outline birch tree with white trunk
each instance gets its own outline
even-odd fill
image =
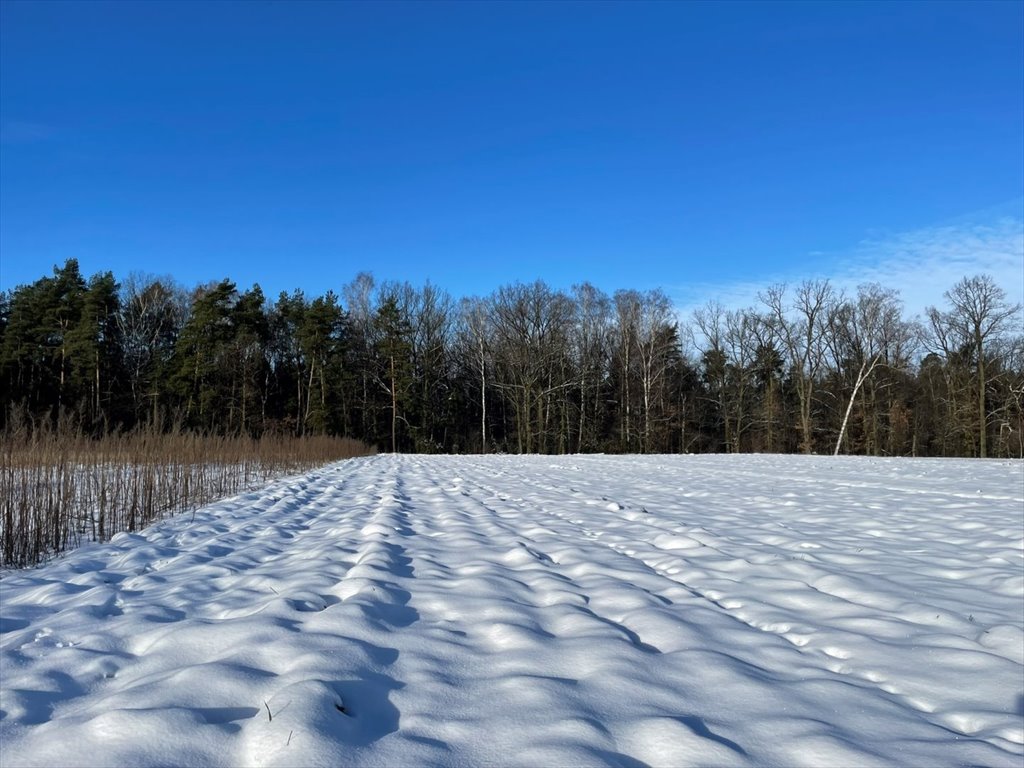
[[[914,336],[910,324],[901,319],[902,305],[898,291],[883,287],[875,282],[858,286],[856,300],[841,301],[830,315],[830,332],[827,336],[837,370],[844,368],[857,369],[835,445],[833,455],[839,454],[857,396],[875,371],[883,367],[898,367],[906,364],[908,349]]]

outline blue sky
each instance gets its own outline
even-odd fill
[[[244,287],[258,281],[270,295],[296,286],[314,294],[341,287],[363,269],[382,279],[430,280],[458,295],[487,293],[505,283],[543,278],[558,288],[589,280],[603,289],[664,287],[681,306],[711,298],[736,298],[778,280],[831,277],[844,284],[876,278],[904,289],[909,305],[941,302],[941,293],[965,272],[991,271],[1015,300],[1024,290],[1024,3],[739,3],[468,3],[4,2],[0,13],[0,289],[36,279],[73,256],[85,271],[168,273],[187,285],[228,276]]]

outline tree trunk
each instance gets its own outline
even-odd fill
[[[481,342],[480,361],[481,385],[481,452],[487,454],[486,420],[486,374],[485,376],[486,364],[485,358]]]
[[[849,399],[838,437],[835,446],[833,455],[837,456],[839,452],[852,408],[859,390],[878,364],[880,359],[877,356],[869,365],[866,359],[863,361],[858,373],[854,388]]]
[[[101,386],[100,357],[99,350],[97,346],[95,357],[95,398],[94,417],[96,420],[100,420],[101,414],[101,400],[100,396]]]
[[[391,421],[392,453],[397,453],[397,395],[395,375],[395,359],[393,354],[390,358],[391,384],[392,408]]]
[[[985,403],[985,391],[986,387],[985,372],[985,366],[983,348],[983,341],[979,335],[976,335],[976,343],[978,358],[978,408],[979,430],[979,454],[980,458],[987,458],[987,423]]]
[[[311,358],[310,363],[310,367],[309,378],[306,391],[306,408],[303,420],[302,434],[306,433],[308,425],[308,420],[311,413],[312,399],[311,395],[315,369],[315,358]]]
[[[577,448],[577,453],[582,453],[583,449],[584,429],[585,412],[587,405],[585,382],[585,367],[581,364],[580,393],[580,409]]]

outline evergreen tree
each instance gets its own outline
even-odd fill
[[[344,416],[341,404],[341,390],[343,370],[345,335],[345,316],[336,295],[329,290],[325,296],[315,298],[305,311],[298,332],[299,344],[307,364],[306,400],[302,423],[302,433],[340,433],[344,431]]]
[[[375,319],[376,336],[375,353],[375,379],[388,398],[390,448],[393,453],[399,451],[399,420],[404,425],[403,439],[407,430],[408,421],[404,415],[413,381],[411,331],[411,327],[399,308],[397,296],[390,294],[385,296],[377,311]],[[400,445],[404,450],[410,446],[404,438]]]
[[[226,279],[218,283],[197,289],[193,296],[190,314],[183,328],[175,349],[174,378],[176,391],[184,406],[183,416],[187,424],[211,431],[225,431],[230,426],[224,422],[224,415],[230,412],[230,388],[232,367],[229,352],[234,334],[232,311],[237,298],[235,283]]]
[[[120,305],[118,293],[119,287],[110,271],[92,276],[78,303],[78,318],[65,334],[66,355],[70,363],[69,369],[70,389],[79,398],[78,409],[80,417],[96,431],[101,434],[115,424],[122,423],[128,415],[125,411],[126,400],[122,396],[120,377],[123,360],[118,319]]]
[[[231,310],[231,320],[233,335],[230,346],[230,357],[233,362],[229,422],[231,430],[244,434],[258,435],[263,432],[267,394],[267,377],[269,366],[267,355],[270,333],[269,320],[265,311],[265,298],[259,285],[254,285],[252,289],[240,295]]]

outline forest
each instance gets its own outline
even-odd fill
[[[92,437],[143,429],[233,436],[344,435],[388,451],[549,453],[792,452],[910,456],[1021,457],[1024,453],[1024,327],[1021,310],[988,275],[966,277],[945,292],[943,305],[908,319],[897,289],[871,283],[847,295],[825,280],[765,286],[754,306],[733,310],[712,299],[687,317],[679,317],[664,291],[619,290],[610,295],[585,282],[561,292],[540,281],[503,285],[487,296],[456,299],[438,286],[376,281],[368,272],[318,297],[295,291],[268,298],[257,284],[244,290],[228,278],[186,290],[171,278],[104,272],[86,278],[73,258],[38,280],[0,295],[0,384],[3,428],[24,430],[68,420]]]

